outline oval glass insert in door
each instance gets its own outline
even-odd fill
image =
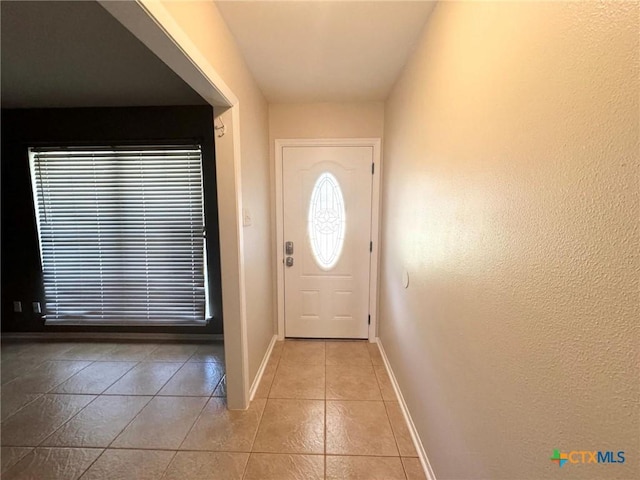
[[[309,205],[308,222],[308,231],[312,252],[317,265],[324,270],[329,270],[335,266],[341,255],[344,242],[345,224],[346,219],[343,194],[337,179],[331,173],[325,172],[319,176],[313,188]]]

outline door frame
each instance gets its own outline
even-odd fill
[[[343,138],[339,139],[275,139],[275,199],[276,233],[277,313],[277,334],[279,340],[283,340],[285,335],[284,292],[285,285],[284,278],[284,233],[283,190],[283,148],[288,147],[300,146],[311,147],[371,147],[373,151],[373,156],[372,160],[375,165],[372,181],[371,230],[371,238],[373,245],[370,260],[369,298],[369,310],[371,319],[368,330],[368,341],[374,343],[377,336],[377,302],[380,231],[379,227],[380,219],[380,194],[382,169],[381,146],[381,138]]]

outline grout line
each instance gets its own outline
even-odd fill
[[[398,456],[402,455],[401,454],[399,444],[395,429],[391,420],[385,399],[382,391],[382,387],[381,382],[375,370],[375,367],[371,367],[373,368],[375,378],[378,385],[379,392],[381,396],[387,420],[392,432],[397,451],[398,451]],[[376,348],[380,349],[377,343],[376,343]],[[369,349],[368,349],[370,356],[371,356]],[[404,466],[403,469],[404,472]]]
[[[294,455],[315,456],[319,457],[322,456],[368,458],[400,459],[419,460],[415,457],[408,457],[376,455],[356,454],[344,454],[346,453],[324,455],[323,453],[297,452],[250,451],[228,450],[209,450],[203,449],[199,450],[191,449],[185,449],[177,450],[173,448],[130,447],[88,447],[66,446],[40,446],[36,447],[28,446],[16,446],[22,448],[40,449],[44,448],[57,449],[81,449],[121,451],[155,451],[185,453],[216,453],[243,454],[280,455],[285,456]]]
[[[328,439],[327,430],[327,406],[328,408],[327,399],[327,381],[326,348],[326,343],[325,341],[323,347],[324,355],[324,373],[325,377],[324,386],[324,439],[323,472],[323,476],[326,480],[327,472],[327,437]]]
[[[27,369],[22,375],[18,375],[18,376],[4,383],[2,383],[2,388],[5,385],[10,383],[21,377],[30,373],[37,368],[47,361],[49,361],[49,359],[42,359],[42,360]],[[3,363],[7,360],[2,360],[2,364]],[[17,356],[16,359],[18,359]]]
[[[22,406],[6,418],[6,419],[2,420],[0,424],[4,423],[10,419],[15,415],[28,406],[45,395],[47,394],[45,393],[35,393],[32,395],[38,395],[33,399]]]
[[[114,384],[126,375],[130,371],[137,366],[139,362],[130,362],[134,364],[119,377],[105,388],[99,393],[86,393],[90,395],[92,394],[95,395],[101,395]],[[84,370],[84,369],[78,372],[54,388],[58,387],[70,380]],[[93,365],[99,361],[95,361],[85,368],[85,369]],[[83,395],[84,393],[74,393],[73,394]],[[107,363],[109,362],[104,362]]]
[[[275,381],[275,379],[281,364],[281,355],[276,359],[275,364],[275,370],[273,376],[270,381],[267,390],[265,399],[270,399],[271,390]]]
[[[211,397],[203,397],[201,398],[206,398],[205,402],[196,416],[191,426],[178,446],[177,450],[175,451],[179,451],[185,441],[191,432],[202,415],[203,412],[207,405],[209,404]]]
[[[193,352],[187,359],[185,362],[186,365],[190,360],[190,359],[194,357],[198,351],[199,347],[198,345]]]
[[[184,368],[187,363],[185,361],[167,380],[157,391],[154,396],[173,396],[171,395],[161,395],[160,393],[175,376]]]
[[[69,446],[49,446],[45,445],[41,446],[29,446],[17,445],[19,446],[8,445],[8,447],[13,448],[22,448],[35,450],[36,449],[58,449],[75,450],[79,449],[98,450],[105,450],[105,447],[101,447],[89,446],[85,447]]]
[[[250,452],[251,454],[272,455],[308,455],[325,456],[325,454],[316,452],[313,453],[309,452],[298,451],[292,452],[277,451],[261,450],[257,450]],[[394,457],[387,457],[390,458],[396,458]]]
[[[400,447],[398,441],[398,437],[394,428],[393,423],[390,416],[389,417],[389,412],[387,408],[387,402],[383,402],[383,404],[389,425],[390,426],[398,454],[399,458],[401,456]]]
[[[133,422],[155,397],[156,396],[149,396],[151,397],[140,409],[131,419],[118,433],[114,435],[112,439],[108,444],[106,448],[108,449],[112,447],[111,446],[115,441]]]
[[[391,433],[393,436],[393,440],[396,445],[396,450],[398,450],[398,456],[400,456],[400,446],[398,443],[398,439],[395,428],[393,428],[393,422],[391,422],[391,418],[389,415],[389,411],[387,408],[387,403],[382,392],[382,383],[379,378],[377,373],[375,367],[371,367],[373,368],[373,374],[376,378],[376,382],[378,385],[378,389],[380,393],[380,397],[382,398],[382,403],[384,407],[384,411],[387,416],[387,422],[389,422],[389,426],[391,429]],[[376,342],[375,344],[376,348],[380,351],[380,348]],[[369,357],[371,357],[371,353],[367,346],[367,351],[369,351]],[[371,359],[371,360],[373,364],[373,359]]]
[[[162,472],[159,478],[161,480],[166,477],[166,475],[168,471],[176,457],[178,453],[177,449],[172,456],[170,460],[165,468]]]
[[[267,407],[268,399],[264,399],[265,401],[264,407],[262,409],[253,438],[251,442],[251,446],[249,447],[250,453],[250,454],[253,453],[254,446],[260,429],[261,424],[264,418],[265,412]],[[248,464],[249,459],[246,463]]]
[[[244,480],[247,474],[249,463],[250,462],[252,453],[250,451],[247,457],[247,460],[244,466],[242,474],[240,478],[243,480]]]
[[[325,456],[340,457],[373,458],[379,458],[392,459],[397,458],[399,459],[420,460],[416,457],[410,457],[381,455],[353,454],[341,453],[333,454],[329,454],[305,452],[285,452],[263,451],[216,450],[200,449],[183,449],[177,450],[174,448],[137,446],[135,447],[106,447],[84,446],[68,446],[63,445],[59,446],[44,445],[38,446],[10,445],[3,445],[3,447],[35,449],[68,449],[73,450],[78,449],[124,451],[134,450],[135,451],[162,451],[192,453],[220,453],[243,454],[291,455]]]
[[[36,447],[40,447],[46,440],[52,436],[59,430],[63,427],[90,405],[100,396],[96,394],[93,399],[90,401],[75,414],[58,426],[52,433],[48,435],[40,441]],[[91,396],[90,394],[85,396]],[[99,446],[94,448],[100,448]],[[63,393],[59,395],[64,395]],[[80,393],[76,395],[81,395]]]
[[[219,386],[221,385],[223,380],[224,380],[226,373],[226,371],[225,371],[217,382],[215,386],[212,390],[210,394],[208,396],[209,400],[210,398],[214,398],[214,394]]]
[[[89,363],[63,380],[59,383],[58,383],[45,392],[45,394],[51,393],[55,393],[51,391],[64,383],[74,376],[78,374],[87,368],[94,363],[96,362],[94,361],[82,360],[78,360],[78,362],[81,362],[88,361]],[[74,361],[76,360],[71,360]]]
[[[81,478],[87,472],[104,454],[107,450],[106,448],[103,448],[101,453],[95,458],[93,462],[90,463],[85,470],[81,471],[83,472],[76,478]]]
[[[400,457],[400,460],[401,464],[405,477],[405,479],[408,479],[408,475],[407,470],[404,463],[402,459],[404,457]]]
[[[164,383],[161,384],[154,394],[150,394],[154,397],[159,396],[160,391],[164,388],[171,379],[184,367],[185,363],[182,363],[167,379]],[[181,362],[140,362],[140,364],[144,363],[148,364],[161,363],[165,363],[178,364]],[[145,395],[143,396],[147,396],[149,395]]]

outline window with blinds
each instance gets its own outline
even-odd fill
[[[46,323],[113,325],[206,324],[207,287],[206,283],[202,163],[200,146],[119,146],[117,147],[31,148],[29,152],[44,283]]]

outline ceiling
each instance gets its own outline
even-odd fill
[[[435,3],[435,1],[221,1],[215,2],[237,41],[249,67],[269,102],[278,103],[337,101],[368,101],[385,99],[408,58]]]
[[[94,106],[195,105],[207,103],[168,67],[96,2],[83,1],[73,2],[45,1],[41,2],[8,1],[2,0],[0,4],[1,24],[1,99],[3,108],[87,107]]]
[[[249,67],[269,102],[275,103],[384,100],[404,65],[435,3],[431,1],[218,1],[217,5],[237,41]],[[207,104],[204,100],[146,47],[95,1],[11,1],[1,0],[1,99],[3,108],[28,108]]]

